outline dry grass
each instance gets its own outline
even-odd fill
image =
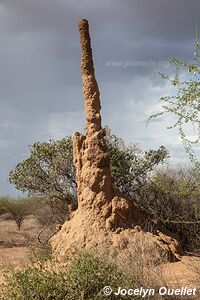
[[[197,290],[200,290],[200,258],[194,257],[184,256],[181,261],[175,262],[174,263],[168,262],[167,257],[161,255],[160,251],[155,251],[155,245],[153,245],[151,241],[144,236],[142,239],[134,240],[134,242],[129,248],[129,252],[124,253],[119,257],[118,264],[127,274],[134,274],[136,277],[136,288],[141,287],[148,288],[152,288],[158,291],[160,287],[165,287],[169,289],[175,288],[175,289],[183,287],[193,288],[197,288]],[[155,300],[163,299],[167,299],[180,300],[180,296],[161,296],[157,294],[154,297]],[[196,297],[188,296],[184,296],[184,299],[197,300],[199,299],[199,293]],[[152,297],[148,297],[144,299],[152,299]]]

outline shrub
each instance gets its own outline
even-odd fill
[[[92,253],[85,252],[77,255],[68,268],[60,266],[59,271],[56,271],[53,265],[45,264],[40,265],[40,267],[34,266],[25,269],[12,271],[7,278],[7,283],[3,288],[2,299],[35,300],[39,299],[52,300],[62,300],[66,299],[71,300],[95,300],[105,299],[105,295],[102,294],[102,287],[110,285],[114,290],[117,289],[119,285],[125,288],[129,288],[133,285],[133,281],[126,277],[113,263],[109,263],[107,259],[102,257],[98,257]],[[106,296],[106,299],[117,299],[114,295]],[[139,299],[136,297],[130,296],[132,297],[123,297],[123,299]]]
[[[178,235],[182,243],[184,250],[191,252],[200,253],[200,178],[194,175],[191,169],[181,168],[183,167],[175,168],[167,168],[158,170],[145,187],[142,188],[136,196],[138,205],[156,220],[159,222],[163,223],[168,230]]]
[[[126,146],[122,139],[118,138],[113,134],[111,134],[110,128],[106,127],[107,134],[106,135],[106,142],[108,147],[110,159],[111,172],[112,178],[114,184],[126,197],[130,197],[132,192],[136,190],[141,189],[146,182],[153,170],[159,165],[166,161],[169,156],[167,149],[163,146],[161,146],[156,150],[151,149],[147,151],[143,151],[137,144],[131,144]]]
[[[7,213],[10,213],[10,203],[11,199],[8,197],[0,197],[0,215]]]

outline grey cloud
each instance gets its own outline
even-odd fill
[[[138,61],[166,61],[173,56],[184,58],[190,57],[193,49],[194,31],[195,23],[199,22],[200,10],[200,2],[195,0],[188,1],[176,0],[161,1],[157,0],[104,0],[100,1],[86,0],[76,0],[72,1],[60,0],[9,0],[0,2],[0,37],[1,41],[0,54],[0,154],[0,185],[1,193],[16,193],[7,182],[8,171],[17,163],[28,155],[28,145],[36,141],[60,138],[84,127],[83,102],[81,83],[79,34],[77,28],[77,23],[80,18],[89,18],[96,75],[100,87],[102,102],[103,123],[108,125],[127,142],[138,142],[144,147],[156,147],[165,142],[172,150],[175,157],[183,159],[182,148],[175,145],[176,135],[163,130],[163,135],[157,130],[158,126],[164,130],[165,126],[165,120],[159,120],[146,129],[145,122],[150,110],[155,106],[160,96],[167,92],[166,83],[155,77],[151,82],[152,71],[144,66],[110,67],[106,66],[107,61],[120,61],[124,63]],[[169,68],[162,69],[171,74],[173,70]]]

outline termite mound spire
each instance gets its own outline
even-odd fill
[[[100,251],[107,249],[110,257],[115,258],[123,254],[125,258],[130,252],[129,247],[139,239],[145,238],[150,242],[158,253],[165,253],[169,260],[174,260],[179,250],[179,243],[174,239],[163,234],[155,234],[144,231],[144,225],[146,219],[140,209],[134,205],[133,201],[124,197],[113,185],[112,180],[109,155],[105,138],[105,130],[101,128],[100,101],[100,94],[97,82],[95,77],[88,21],[83,18],[78,25],[80,35],[81,53],[81,68],[86,120],[86,134],[84,135],[77,132],[73,135],[73,156],[76,173],[78,208],[76,211],[72,212],[70,220],[65,222],[61,229],[51,241],[54,255],[61,260],[67,260],[73,256],[73,251],[85,249],[94,249]]]
[[[76,167],[76,174],[78,194],[78,204],[81,206],[83,202],[85,206],[94,206],[98,203],[99,209],[104,204],[112,199],[113,195],[113,191],[110,167],[109,156],[104,137],[105,133],[101,126],[101,118],[100,111],[101,107],[100,102],[100,94],[97,82],[95,76],[91,45],[88,20],[82,19],[78,25],[80,35],[81,55],[81,63],[82,83],[85,107],[86,123],[86,136],[76,132],[73,137],[73,147],[74,163]],[[101,197],[99,200],[95,197],[91,197],[91,193],[99,194],[101,191]],[[90,195],[89,200],[88,195]]]
[[[80,42],[82,51],[81,62],[82,81],[83,85],[83,92],[85,100],[85,104],[86,122],[87,135],[93,134],[101,129],[101,120],[100,111],[101,107],[100,102],[100,94],[97,82],[95,76],[91,44],[89,32],[89,25],[87,20],[83,19],[79,22],[78,26],[80,34]]]

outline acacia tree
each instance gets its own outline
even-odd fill
[[[67,137],[58,141],[51,140],[48,142],[38,142],[29,147],[31,152],[29,157],[18,164],[9,174],[9,181],[14,184],[16,188],[24,192],[28,192],[30,196],[36,195],[37,196],[48,196],[71,202],[76,190],[75,173],[72,156],[72,142],[71,137]]]
[[[77,206],[76,190],[75,168],[73,164],[72,141],[70,136],[58,141],[51,140],[48,142],[38,142],[33,144],[30,148],[31,152],[29,157],[18,164],[9,174],[9,179],[10,183],[14,184],[16,188],[24,192],[28,192],[29,195],[46,196],[55,199],[59,199]],[[109,129],[107,128],[106,140],[110,156],[111,170],[114,183],[118,189],[127,196],[130,196],[133,191],[144,184],[148,176],[155,166],[165,161],[168,156],[168,151],[162,146],[157,150],[142,151],[138,146],[134,145],[126,146],[122,140],[113,135]]]
[[[160,72],[155,72],[159,75],[164,79],[168,81],[173,88],[175,88],[175,94],[168,96],[159,98],[162,104],[162,109],[161,111],[150,116],[149,120],[156,117],[166,114],[172,114],[175,118],[176,122],[167,128],[169,129],[178,128],[179,134],[182,142],[188,154],[190,159],[195,165],[199,170],[200,164],[195,155],[193,145],[200,142],[200,50],[198,38],[198,31],[196,31],[195,51],[194,52],[192,61],[186,61],[173,58],[170,60],[170,64],[175,67],[175,74],[171,79],[171,77]],[[186,134],[186,128],[191,124],[194,130],[195,138],[193,139]]]

